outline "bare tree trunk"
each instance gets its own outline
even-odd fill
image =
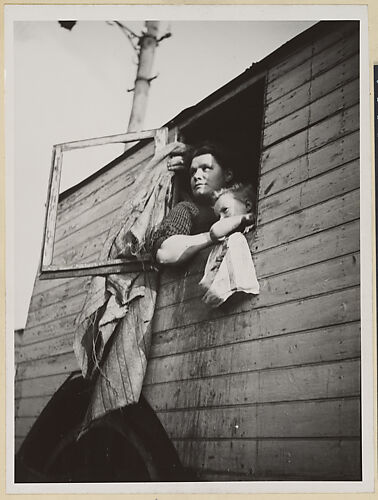
[[[128,127],[128,132],[133,132],[142,130],[147,104],[150,82],[152,77],[151,73],[152,69],[155,51],[157,44],[157,38],[159,27],[159,21],[145,21],[145,31],[141,37],[139,42],[140,46],[138,66],[134,89],[133,102]]]

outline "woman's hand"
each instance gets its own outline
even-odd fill
[[[185,168],[184,163],[183,157],[186,152],[188,147],[184,143],[180,142],[175,142],[172,150],[170,153],[167,165],[169,171],[175,172],[183,170]]]
[[[242,224],[242,230],[247,226],[253,224],[254,220],[253,214],[243,214],[229,217],[221,219],[212,225],[210,229],[210,236],[213,242],[220,240],[222,238],[227,236],[238,229]]]

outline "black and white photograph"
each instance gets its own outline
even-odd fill
[[[7,230],[7,491],[13,493],[242,492],[363,492],[373,488],[373,385],[372,190],[368,102],[369,80],[366,9],[355,6],[25,6],[5,7]]]

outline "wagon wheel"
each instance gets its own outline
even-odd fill
[[[121,423],[116,414],[102,420],[78,439],[79,427],[73,430],[59,443],[50,456],[43,471],[44,475],[52,481],[83,482],[136,481],[157,481],[161,480],[151,454],[139,436],[131,429],[126,429],[122,427]]]

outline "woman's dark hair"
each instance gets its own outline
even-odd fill
[[[181,199],[191,199],[190,178],[190,168],[192,161],[194,158],[204,154],[211,154],[216,160],[223,170],[231,170],[233,174],[232,182],[244,181],[244,177],[243,173],[247,171],[245,164],[245,158],[243,159],[239,152],[235,153],[235,151],[224,147],[219,141],[213,141],[205,140],[189,146],[183,158],[186,169],[176,173],[176,177],[178,182],[178,191],[179,189]]]
[[[184,159],[186,166],[190,167],[191,163],[194,158],[204,154],[211,154],[216,160],[222,169],[227,170],[231,170],[235,175],[235,170],[237,166],[238,162],[237,156],[217,142],[203,141],[190,147],[187,152]]]

